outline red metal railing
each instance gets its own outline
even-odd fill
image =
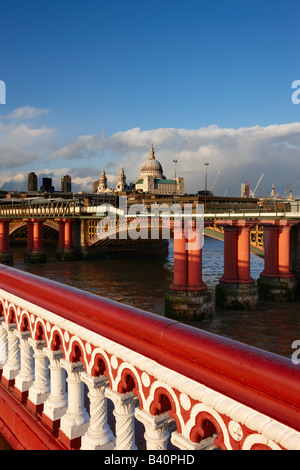
[[[288,359],[253,347],[200,330],[160,316],[102,298],[86,292],[7,267],[0,266],[0,289],[28,303],[34,305],[106,339],[152,361],[160,366],[207,388],[279,423],[298,434],[300,430],[300,400],[299,396],[300,384],[300,368]],[[131,387],[130,392],[135,392],[138,386],[135,381],[135,387]],[[225,444],[219,443],[221,448],[226,448]],[[185,423],[190,418],[184,417]],[[242,428],[244,423],[238,423]]]

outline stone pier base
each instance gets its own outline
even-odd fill
[[[13,264],[13,253],[9,251],[3,251],[5,252],[0,252],[0,263],[3,264],[12,266]]]
[[[166,317],[175,319],[179,321],[199,321],[211,318],[212,314],[212,298],[211,294],[208,290],[194,291],[183,291],[169,290],[165,297],[165,313]]]
[[[25,250],[24,255],[24,259],[25,263],[39,263],[46,262],[47,257],[46,255],[46,251],[44,250]]]
[[[294,277],[282,278],[278,277],[278,278],[260,276],[260,277],[257,281],[258,290],[260,299],[269,301],[280,302],[293,302],[296,296],[297,287],[297,283]]]
[[[73,248],[71,249],[57,249],[56,254],[57,259],[61,260],[62,261],[71,261],[75,260],[79,258],[79,251]]]
[[[216,294],[216,306],[222,309],[227,310],[254,310],[257,308],[258,300],[258,289],[254,282],[252,283],[239,284],[237,283],[226,283],[220,281],[216,286],[215,292]]]

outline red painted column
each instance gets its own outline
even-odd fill
[[[5,223],[5,228],[4,232],[5,238],[5,247],[6,251],[9,251],[10,249],[9,235],[10,227],[10,220],[6,220]]]
[[[33,248],[33,220],[27,219],[26,218],[27,226],[27,250],[32,250]]]
[[[279,277],[278,266],[278,239],[279,233],[278,226],[270,223],[271,224],[263,224],[264,228],[264,269],[261,276],[268,277]]]
[[[190,228],[189,226],[189,234],[187,243],[188,253],[187,257],[188,269],[188,290],[204,290],[208,288],[204,283],[202,279],[202,254],[203,236],[201,228],[196,228],[196,224],[194,222]]]
[[[8,252],[9,250],[9,228],[10,220],[0,220],[0,252]]]
[[[33,225],[33,250],[39,251],[43,250],[43,221],[41,220],[34,220]]]
[[[174,282],[170,288],[174,290],[186,290],[188,283],[188,260],[187,241],[185,234],[184,229],[181,224],[175,223],[174,230]]]
[[[230,283],[238,283],[238,265],[237,261],[238,251],[238,225],[224,225],[224,273],[220,281]]]
[[[238,241],[237,246],[237,265],[238,283],[252,283],[254,282],[250,275],[250,226],[246,224],[248,223],[243,221],[239,221]]]
[[[59,250],[63,250],[64,249],[65,241],[65,222],[66,221],[58,219],[60,220],[57,220],[59,227],[59,243],[58,248]]]
[[[64,248],[67,249],[71,249],[73,246],[73,221],[68,219],[65,220],[64,240]]]
[[[294,277],[290,270],[290,232],[292,225],[286,221],[280,221],[278,229],[278,269],[279,277],[287,277],[289,278]]]

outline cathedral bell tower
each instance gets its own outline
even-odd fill
[[[118,178],[118,182],[116,187],[116,191],[123,191],[127,189],[126,178],[126,176],[124,172],[123,166],[122,165]]]

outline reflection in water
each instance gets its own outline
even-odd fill
[[[23,248],[11,248],[14,252],[15,267],[47,278],[73,286],[116,301],[125,303],[164,316],[164,296],[173,280],[173,244],[171,240],[169,247],[169,255],[163,259],[143,258],[137,254],[123,259],[107,259],[87,261],[59,262],[55,257],[55,249],[48,249],[48,263],[33,265],[26,265],[23,261]],[[289,357],[292,353],[291,345],[295,339],[300,339],[300,325],[299,304],[270,304],[262,303],[256,312],[236,312],[214,311],[212,319],[192,324],[193,326]],[[213,294],[214,287],[223,273],[223,242],[206,237],[203,252],[203,279]],[[263,269],[263,260],[251,254],[251,275],[256,280]]]

